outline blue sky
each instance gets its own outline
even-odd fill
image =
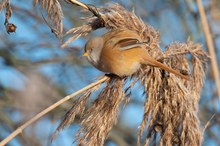
[[[68,55],[68,51],[60,49],[58,45],[56,47],[50,48],[40,47],[35,49],[27,48],[38,44],[39,34],[31,28],[38,23],[32,20],[24,20],[27,18],[16,18],[17,15],[12,15],[11,21],[17,25],[17,32],[6,36],[10,42],[25,42],[15,47],[16,49],[11,48],[11,54],[17,58],[32,61],[32,62],[40,60],[55,58],[55,57]],[[190,36],[195,42],[205,43],[203,35],[196,26],[195,22],[190,20],[193,16],[187,14],[183,17],[190,19],[186,22],[189,27],[189,32],[186,32],[182,25],[182,22],[179,14],[170,9],[166,9],[157,18],[153,17],[148,17],[145,21],[154,26],[157,30],[161,31],[161,46],[164,47],[174,41],[183,42]],[[65,86],[66,94],[69,94],[89,84],[87,81],[82,82],[82,78],[77,74],[74,73],[80,68],[88,77],[91,82],[95,79],[97,75],[101,75],[103,74],[87,63],[86,60],[82,60],[86,65],[85,67],[77,66],[77,64],[65,63],[66,67],[60,63],[48,64],[37,67],[36,72],[39,72],[44,75],[55,84],[61,84]],[[24,74],[15,68],[5,64],[4,60],[0,55],[0,85],[8,89],[23,90],[28,79]],[[142,119],[143,113],[143,106],[136,104],[130,104],[122,109],[120,121],[131,128],[137,129]],[[57,121],[53,124],[45,117],[36,123],[35,127],[40,140],[45,139],[45,146],[48,144],[46,139],[50,137],[52,132],[55,130],[60,121]],[[62,144],[63,145],[72,145],[74,134],[74,132],[80,127],[76,124],[67,129],[62,132],[52,144],[54,146]],[[40,24],[40,33],[44,33],[45,41],[58,41],[50,31],[46,24]],[[142,90],[136,86],[134,89],[132,98],[137,98],[141,103],[145,100],[142,95]],[[208,96],[212,96],[207,92],[215,87],[212,82],[205,86],[203,91],[206,96],[203,100],[209,102],[207,104],[211,104]],[[7,34],[4,29],[4,17],[3,12],[0,15],[0,35],[4,35]],[[31,5],[30,1],[26,1],[29,3],[23,3],[19,0],[12,1],[13,4],[28,8],[29,9]],[[84,47],[85,38],[74,41],[71,45],[74,46]],[[65,69],[65,75],[72,78],[69,79],[62,76],[62,82],[58,78],[60,75],[60,69]],[[215,142],[208,140],[203,144],[206,145],[215,146]],[[15,117],[19,116],[19,112],[14,112],[12,115],[15,121],[21,121]],[[14,146],[20,146],[16,139],[9,143]],[[218,100],[214,103],[217,111],[220,110],[219,102]],[[217,39],[216,45],[218,49],[220,44],[220,39]],[[0,47],[5,46],[5,42],[0,42]],[[95,1],[90,1],[84,0],[83,2],[93,3]],[[45,133],[41,135],[42,126]],[[121,3],[126,3],[127,1],[120,0]],[[220,127],[214,127],[214,131]],[[140,13],[138,9],[136,13]],[[5,136],[9,134],[5,132]],[[72,83],[71,82],[77,83],[77,85]],[[149,2],[148,8],[151,4]],[[194,34],[198,34],[195,37]],[[200,102],[206,104],[206,102]],[[217,134],[220,131],[216,131]],[[218,28],[216,28],[217,32]]]

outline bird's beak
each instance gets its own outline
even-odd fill
[[[89,55],[89,53],[88,52],[84,52],[83,55],[84,57],[88,57]]]

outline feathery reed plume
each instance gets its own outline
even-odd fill
[[[147,127],[147,136],[146,140],[145,145],[149,145],[152,141],[157,142],[153,138],[159,134],[161,135],[159,142],[160,145],[201,145],[202,139],[202,132],[200,128],[200,124],[197,113],[198,111],[198,102],[200,95],[199,94],[203,84],[204,73],[204,69],[206,62],[208,58],[206,52],[202,50],[202,46],[198,44],[194,44],[189,41],[186,43],[174,43],[169,46],[164,54],[169,57],[170,66],[174,68],[179,67],[189,69],[190,64],[189,63],[184,55],[168,55],[171,54],[177,53],[180,51],[184,52],[188,52],[192,54],[192,82],[186,82],[177,78],[159,78],[156,75],[155,77],[156,71],[152,72],[151,77],[144,81],[145,85],[145,89],[148,95],[145,103],[144,110],[144,117],[139,129],[138,141],[140,141],[142,135],[145,128]]]
[[[6,4],[5,0],[2,0],[0,4],[0,13],[4,7],[5,9]]]
[[[34,0],[33,3],[34,6],[39,5],[42,15],[45,21],[51,29],[52,32],[59,38],[61,38],[63,33],[63,27],[62,20],[63,14],[61,6],[58,0]],[[44,8],[47,12],[47,16],[45,19],[43,13]]]
[[[1,13],[2,9],[5,9],[5,23],[4,21],[5,28],[8,34],[16,31],[16,27],[17,28],[15,24],[9,22],[9,20],[12,15],[11,0],[2,0],[2,2],[0,4],[0,11]]]
[[[79,143],[86,145],[103,145],[104,141],[107,136],[107,135],[112,128],[115,123],[116,125],[120,104],[121,102],[125,101],[125,93],[123,89],[123,80],[118,79],[118,77],[111,77],[111,79],[107,82],[105,87],[104,88],[99,94],[97,98],[89,109],[87,110],[82,118],[82,128],[78,131],[77,136]]]
[[[70,125],[73,121],[75,118],[76,114],[78,114],[82,115],[86,107],[87,102],[89,97],[91,93],[96,91],[96,90],[100,88],[97,86],[94,87],[88,90],[81,96],[76,100],[74,102],[71,108],[66,114],[64,119],[57,129],[58,134],[59,133],[61,129],[65,128],[65,127]],[[56,136],[56,133],[54,133],[52,137],[52,141]]]
[[[144,66],[131,77],[136,81],[140,80],[144,87],[146,95],[146,100],[144,106],[144,111],[143,120],[139,127],[138,144],[142,141],[143,133],[146,131],[145,145],[153,144],[168,145],[201,145],[202,139],[202,131],[200,128],[200,122],[198,118],[198,103],[203,82],[205,76],[204,71],[208,56],[203,50],[201,45],[192,43],[190,40],[185,43],[174,43],[168,46],[165,52],[162,51],[159,45],[159,33],[151,26],[145,23],[132,12],[127,11],[125,8],[118,4],[112,4],[107,7],[103,7],[97,8],[93,6],[84,4],[80,5],[78,1],[76,4],[93,13],[93,16],[86,19],[88,23],[79,27],[73,28],[66,32],[66,35],[74,35],[61,46],[65,47],[78,38],[87,34],[96,29],[104,27],[110,30],[121,28],[126,28],[137,32],[148,45],[147,50],[151,56],[186,75],[191,76],[191,80],[187,81],[168,73],[161,69],[150,66]],[[58,131],[68,125],[73,121],[76,114],[80,113],[82,117],[81,129],[77,132],[77,139],[78,145],[84,144],[87,145],[103,145],[107,135],[113,126],[117,121],[119,107],[122,102],[126,100],[125,95],[128,89],[132,88],[133,84],[126,89],[123,88],[126,78],[120,78],[113,76],[106,83],[106,85],[99,94],[97,98],[91,106],[82,114],[85,108],[79,106],[84,106],[92,92],[89,91],[83,95],[81,99],[76,100],[73,106],[65,116],[64,120],[58,128]],[[191,61],[186,56],[186,54],[191,54]],[[74,4],[75,0],[67,0]]]
[[[28,126],[32,124],[43,116],[51,111],[63,103],[76,96],[82,93],[83,92],[87,92],[85,91],[89,90],[94,87],[98,86],[110,78],[106,76],[104,76],[97,81],[77,91],[71,94],[66,96],[60,100],[48,107],[42,111],[40,112],[32,118],[23,124],[19,127],[3,140],[0,142],[0,146],[6,145],[6,144],[19,134],[23,132],[24,129],[28,127]]]

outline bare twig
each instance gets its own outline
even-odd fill
[[[76,0],[64,0],[66,1],[79,6],[83,7],[85,9],[89,10],[88,6],[87,5]]]
[[[205,35],[206,40],[209,52],[211,59],[211,64],[213,73],[217,87],[218,96],[220,100],[220,80],[218,67],[217,60],[215,54],[214,44],[212,38],[209,27],[205,13],[204,8],[202,4],[201,0],[197,0],[197,4],[198,6],[201,19],[201,21]]]
[[[22,125],[18,128],[12,133],[2,141],[0,142],[0,146],[4,146],[5,145],[15,137],[19,134],[22,133],[23,130],[36,121],[40,118],[54,109],[65,102],[79,94],[83,92],[88,90],[89,89],[98,85],[106,81],[108,78],[109,77],[105,76],[103,78],[83,88],[63,98],[57,102],[47,108],[39,113],[31,119]]]
[[[203,130],[203,134],[205,132],[208,127],[209,127],[211,122],[214,117],[215,117],[216,113],[212,115],[212,116],[205,125],[204,129]]]

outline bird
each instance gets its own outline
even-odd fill
[[[84,55],[87,59],[89,63],[91,63],[94,67],[103,72],[111,73],[120,77],[130,76],[139,70],[142,65],[147,65],[157,67],[167,71],[180,77],[184,79],[189,80],[188,76],[184,75],[151,57],[146,48],[149,47],[143,40],[137,32],[132,30],[126,29],[116,29],[111,31],[110,31],[101,36],[96,36],[89,39],[85,45],[83,57]]]

